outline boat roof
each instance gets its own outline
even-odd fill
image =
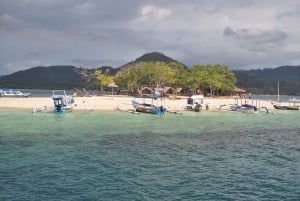
[[[197,99],[203,99],[205,97],[202,95],[193,95],[190,97],[188,98]]]
[[[65,96],[66,96],[66,94],[65,90],[54,90],[52,91],[53,95],[54,96],[58,95]]]

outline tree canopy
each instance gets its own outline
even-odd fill
[[[190,68],[186,68],[182,65],[178,63],[174,62],[144,62],[130,68],[126,68],[120,71],[114,76],[114,80],[118,83],[119,86],[127,87],[128,89],[135,90],[141,89],[141,88],[146,86],[151,88],[169,86],[173,87],[194,88],[200,88],[204,90],[209,90],[212,97],[216,91],[228,91],[233,89],[235,85],[236,81],[234,73],[230,71],[228,66],[222,65],[195,65]]]

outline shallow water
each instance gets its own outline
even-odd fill
[[[300,133],[300,112],[277,112],[270,114],[261,113],[257,114],[221,113],[185,113],[181,115],[173,115],[169,114],[162,117],[144,114],[136,115],[127,113],[111,112],[75,112],[62,115],[57,115],[49,113],[38,113],[34,114],[29,111],[0,109],[0,200],[300,200]]]

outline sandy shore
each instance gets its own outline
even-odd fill
[[[107,96],[94,96],[90,97],[73,97],[77,105],[74,110],[114,110],[117,108],[124,109],[122,110],[132,109],[131,101],[135,97],[121,96],[113,96],[115,97]],[[30,109],[32,110],[37,107],[49,106],[53,106],[52,98],[48,97],[36,97],[20,98],[16,98],[0,97],[0,108],[11,108]],[[204,98],[204,104],[209,104],[209,110],[216,110],[222,105],[234,104],[235,100],[231,97],[225,98]],[[187,100],[185,99],[176,99],[176,100],[165,98],[161,101],[160,99],[157,103],[159,106],[162,103],[167,109],[172,110],[178,109],[183,110],[186,104]],[[266,107],[270,109],[272,108],[271,102],[268,100],[258,100],[260,101],[252,100],[247,100],[249,104],[257,105],[259,107]]]

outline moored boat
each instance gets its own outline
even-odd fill
[[[232,111],[246,113],[254,113],[258,112],[258,108],[255,106],[248,104],[244,104],[240,105],[234,104],[235,105],[231,105],[230,108]]]
[[[53,112],[57,114],[64,114],[64,113],[72,111],[73,109],[76,105],[74,100],[72,96],[68,96],[64,90],[53,90],[51,98],[53,101],[53,106],[48,106],[36,107],[33,109],[33,113],[40,112]]]
[[[31,96],[31,93],[24,93],[18,90],[6,89],[0,89],[0,97],[27,97]]]
[[[75,105],[76,105],[74,100],[72,96],[68,96],[64,90],[54,90],[53,93],[52,97],[54,105],[54,113],[62,114],[63,113],[72,111]]]
[[[132,104],[136,112],[139,112],[152,114],[163,115],[165,113],[166,109],[162,106],[157,106],[153,104],[144,103],[140,103],[134,100],[132,100]]]
[[[300,110],[300,104],[299,106],[300,100],[296,99],[291,99],[286,103],[276,103],[272,102],[273,107],[278,110]]]
[[[190,96],[187,100],[187,105],[185,107],[186,110],[189,110],[197,112],[201,111],[203,106],[205,106],[206,109],[208,109],[208,105],[204,105],[203,100],[204,100],[204,96],[202,95],[194,95]]]

